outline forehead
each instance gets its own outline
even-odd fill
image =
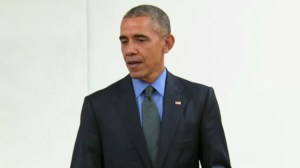
[[[134,33],[136,33],[136,31],[141,31],[138,33],[147,32],[155,32],[157,31],[157,27],[153,22],[150,17],[146,16],[141,16],[143,17],[136,17],[128,18],[124,18],[121,23],[121,34]]]

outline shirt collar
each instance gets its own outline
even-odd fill
[[[157,79],[151,84],[155,89],[161,96],[164,96],[165,89],[166,77],[167,73],[165,68],[163,71]],[[136,79],[132,79],[132,81],[136,98],[138,98],[140,95],[149,84],[143,81],[144,80]]]

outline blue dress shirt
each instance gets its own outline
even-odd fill
[[[151,85],[155,90],[152,95],[152,97],[156,104],[159,112],[160,119],[162,120],[163,112],[163,101],[165,90],[166,77],[167,73],[165,68],[164,70],[158,78],[151,84],[149,84],[141,80],[137,79],[132,79],[133,86],[137,103],[140,116],[140,121],[142,126],[142,103],[144,99],[144,95],[143,92],[145,88],[149,85]]]

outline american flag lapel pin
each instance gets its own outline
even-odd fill
[[[182,104],[181,100],[175,100],[175,105],[181,105]]]

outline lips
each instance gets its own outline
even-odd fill
[[[127,60],[126,63],[128,67],[128,68],[132,69],[137,67],[138,66],[143,62],[139,60]]]

